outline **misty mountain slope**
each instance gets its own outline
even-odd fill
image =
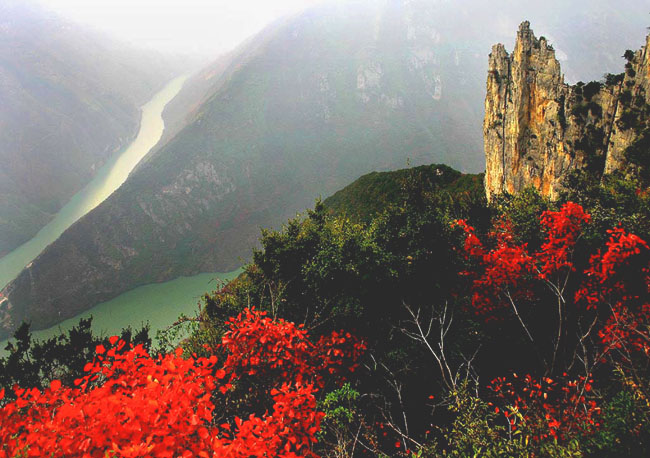
[[[110,154],[123,146],[137,133],[140,115],[139,108],[174,72],[172,65],[154,54],[129,49],[81,28],[26,2],[0,0],[0,165],[0,255],[9,251],[35,234],[68,199],[85,184]]]
[[[114,195],[68,230],[6,288],[0,310],[6,330],[28,317],[37,328],[47,326],[139,285],[204,271],[227,271],[245,262],[257,239],[260,227],[276,226],[312,203],[315,197],[332,193],[366,172],[399,168],[408,163],[445,163],[463,171],[482,171],[484,166],[481,130],[488,54],[493,42],[502,39],[501,25],[521,13],[517,3],[504,1],[489,16],[475,15],[484,8],[480,2],[378,1],[344,3],[312,9],[263,32],[256,40],[255,52],[235,53],[202,88],[187,84],[179,106],[192,107],[192,120],[165,145],[149,157]],[[591,57],[601,56],[603,46],[612,56],[622,53],[602,44],[594,48]],[[580,36],[561,44],[570,57]],[[183,109],[179,110],[178,124],[183,125]],[[619,29],[610,29],[608,34],[622,34]]]
[[[351,7],[325,7],[307,12],[266,31],[261,40],[252,40],[256,50],[231,63],[233,69],[198,110],[193,121],[146,161],[111,198],[71,228],[51,246],[5,291],[18,320],[23,309],[37,327],[52,323],[48,309],[67,316],[137,285],[202,271],[227,271],[242,264],[255,244],[260,227],[274,226],[312,203],[316,196],[330,194],[369,170],[387,170],[405,165],[409,159],[416,164],[437,160],[472,172],[482,169],[480,125],[481,109],[470,110],[471,100],[482,97],[482,83],[468,84],[481,65],[480,56],[466,55],[444,42],[430,22],[411,9],[374,2]],[[31,304],[43,309],[35,314]]]
[[[163,112],[163,117],[165,121],[165,131],[158,145],[163,146],[190,122],[206,100],[223,86],[227,80],[265,44],[267,40],[284,21],[276,21],[260,33],[241,44],[231,51],[220,56],[214,61],[191,76],[184,84],[183,88],[175,98],[167,104]]]

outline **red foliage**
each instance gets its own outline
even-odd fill
[[[522,419],[528,431],[532,431],[534,441],[540,441],[550,437],[564,441],[577,433],[586,434],[593,433],[598,426],[599,409],[594,400],[586,399],[590,392],[593,381],[581,377],[576,380],[568,380],[565,376],[556,380],[546,377],[538,380],[529,375],[521,377],[514,374],[510,380],[500,377],[492,381],[489,387],[494,393],[496,400],[495,412],[504,416],[512,430],[516,430]]]
[[[540,218],[541,224],[546,233],[546,240],[537,252],[530,253],[526,243],[517,243],[511,226],[505,221],[499,221],[490,235],[495,242],[493,248],[487,250],[476,235],[474,229],[462,220],[457,222],[465,232],[464,249],[468,258],[479,263],[475,272],[465,273],[473,278],[473,289],[472,304],[476,313],[489,320],[498,318],[497,312],[509,307],[518,299],[530,297],[530,283],[536,281],[547,281],[561,273],[566,273],[574,270],[571,257],[582,228],[590,221],[590,216],[586,214],[580,205],[568,201],[559,211],[545,211]]]
[[[541,247],[535,257],[539,276],[544,279],[548,279],[553,275],[566,269],[573,271],[572,256],[576,243],[582,229],[591,220],[590,215],[586,214],[581,206],[572,202],[566,202],[558,212],[544,211],[541,217],[541,223],[547,234],[546,240]]]
[[[604,249],[591,256],[589,267],[583,271],[580,285],[572,296],[565,294],[568,275],[576,270],[572,257],[575,246],[583,228],[591,219],[578,204],[568,202],[557,212],[546,211],[542,214],[540,222],[546,233],[546,240],[537,252],[529,253],[526,244],[515,244],[511,229],[501,222],[492,234],[496,241],[493,249],[486,249],[476,235],[474,229],[464,221],[457,222],[465,232],[465,249],[467,257],[478,262],[478,266],[471,274],[473,290],[472,303],[474,310],[488,321],[498,317],[497,313],[511,307],[520,299],[535,299],[533,289],[529,287],[536,283],[548,286],[551,292],[566,305],[573,296],[573,307],[584,304],[587,310],[597,311],[600,315],[598,333],[606,351],[613,349],[639,350],[650,354],[650,304],[647,299],[650,294],[650,249],[647,242],[619,227],[608,231],[610,237]]]
[[[598,409],[594,401],[586,398],[591,389],[591,374],[597,365],[608,361],[619,367],[621,361],[633,361],[632,353],[650,356],[650,249],[645,241],[619,227],[608,231],[609,239],[604,249],[591,256],[587,269],[577,269],[573,256],[582,230],[590,221],[590,217],[578,204],[568,202],[557,212],[545,211],[539,220],[546,236],[538,251],[530,252],[526,244],[516,242],[512,231],[507,224],[500,223],[490,236],[495,240],[492,248],[486,248],[470,226],[464,221],[459,222],[465,233],[465,254],[477,267],[467,274],[472,280],[472,308],[487,321],[505,316],[508,309],[521,325],[543,361],[542,374],[552,374],[562,372],[573,365],[571,360],[558,361],[557,355],[582,355],[586,375],[569,380],[566,374],[554,381],[547,377],[537,380],[529,375],[508,382],[505,378],[497,378],[491,386],[500,401],[500,408],[512,427],[516,427],[517,418],[522,419],[534,430],[538,441],[550,436],[563,440],[575,432],[586,433],[597,427]]]
[[[517,303],[520,307],[536,298],[532,285],[544,285],[565,304],[572,298],[570,294],[567,298],[564,290],[567,284],[568,275],[576,270],[572,257],[575,246],[583,228],[591,219],[578,204],[568,202],[557,212],[546,211],[542,214],[540,222],[546,233],[546,239],[537,252],[529,253],[526,244],[516,244],[511,230],[507,224],[500,223],[491,235],[496,240],[493,249],[486,249],[476,235],[474,229],[464,221],[457,222],[465,232],[465,249],[467,257],[478,262],[478,266],[471,274],[473,291],[472,305],[476,313],[484,317],[488,321],[499,317],[498,313],[503,312]],[[573,295],[574,307],[584,303],[587,310],[599,310],[601,318],[598,333],[606,349],[619,349],[623,348],[650,352],[650,305],[648,298],[650,291],[650,249],[645,241],[619,227],[608,231],[610,237],[604,249],[591,256],[589,267],[583,272],[580,286]]]
[[[117,456],[122,457],[243,457],[257,456],[280,457],[314,457],[311,449],[323,415],[316,410],[315,394],[321,381],[320,371],[338,371],[362,352],[363,345],[350,337],[343,338],[337,333],[313,346],[305,331],[283,320],[274,321],[253,310],[248,310],[231,322],[231,327],[222,344],[231,352],[223,367],[218,369],[216,356],[183,358],[180,348],[173,354],[152,358],[140,345],[122,353],[124,342],[111,338],[111,348],[97,347],[95,361],[86,365],[86,375],[75,381],[75,387],[64,387],[57,379],[45,390],[15,388],[16,400],[0,408],[0,458],[17,456],[92,457]],[[221,397],[230,390],[235,381],[247,376],[252,370],[275,371],[284,378],[283,384],[267,386],[273,409],[262,415],[250,414],[245,420],[237,417],[220,425],[213,424],[213,414]],[[351,353],[343,344],[353,341]]]
[[[591,257],[589,269],[585,270],[586,280],[575,295],[575,301],[585,303],[588,309],[607,309],[607,319],[599,334],[603,344],[609,349],[640,350],[647,354],[650,350],[650,304],[648,300],[650,293],[650,250],[647,243],[636,235],[628,233],[620,227],[607,231],[610,235],[605,251],[600,250]]]
[[[485,249],[475,233],[475,229],[462,220],[457,223],[462,227],[466,235],[464,248],[469,259],[473,259],[479,262],[478,272],[464,274],[473,277],[473,285],[472,304],[476,313],[482,316],[488,321],[500,318],[499,312],[506,306],[505,299],[514,297],[527,289],[521,286],[532,271],[532,260],[528,254],[525,245],[516,245],[509,225],[502,221],[490,235],[495,239],[495,246],[491,249]]]
[[[233,379],[244,374],[261,376],[266,382],[289,380],[303,382],[306,378],[318,386],[322,386],[323,374],[336,374],[342,376],[347,372],[353,372],[357,366],[356,360],[365,349],[365,344],[348,333],[336,332],[322,338],[314,345],[307,337],[307,331],[291,322],[280,319],[272,320],[265,313],[247,309],[235,318],[230,319],[230,330],[223,336],[222,345],[229,355],[224,365],[224,370],[232,374]]]

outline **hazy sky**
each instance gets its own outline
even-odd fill
[[[69,18],[87,24],[131,42],[147,47],[186,53],[190,51],[214,54],[230,49],[277,17],[297,11],[323,0],[40,0],[41,3]]]

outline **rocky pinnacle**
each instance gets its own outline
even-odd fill
[[[536,38],[527,21],[520,25],[514,51],[509,55],[502,44],[495,44],[489,57],[484,125],[484,143],[486,158],[485,188],[488,200],[501,193],[516,193],[529,186],[536,188],[542,195],[554,199],[562,191],[567,175],[577,168],[588,167],[601,175],[625,168],[624,152],[638,135],[638,131],[618,121],[625,111],[620,105],[621,93],[631,88],[633,95],[645,98],[649,84],[650,57],[645,51],[648,46],[637,52],[624,77],[606,82],[571,85],[566,84],[553,48],[544,37]]]

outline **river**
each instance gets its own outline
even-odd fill
[[[59,211],[52,221],[42,228],[33,238],[0,259],[0,290],[12,280],[51,243],[55,241],[67,228],[106,199],[125,181],[132,170],[160,139],[164,130],[163,109],[178,93],[187,77],[181,76],[171,81],[147,103],[142,108],[142,118],[138,135],[127,148],[117,153],[99,169],[93,179]],[[138,327],[147,321],[152,329],[152,334],[170,324],[181,314],[191,315],[196,309],[197,300],[205,292],[217,288],[213,279],[228,280],[237,275],[239,271],[227,273],[206,273],[190,277],[183,277],[161,284],[146,285],[123,294],[107,302],[100,304],[81,314],[49,329],[34,332],[35,337],[41,339],[50,337],[77,324],[80,318],[93,315],[93,329],[99,333],[112,334],[127,326]],[[6,341],[0,343],[0,355],[4,352]]]
[[[87,311],[45,330],[33,331],[32,336],[37,340],[44,340],[55,336],[76,326],[81,318],[93,317],[92,327],[94,334],[107,336],[119,334],[122,329],[130,326],[134,329],[138,329],[144,324],[149,324],[151,330],[150,335],[154,339],[158,330],[163,330],[176,321],[180,315],[193,316],[198,309],[197,302],[202,295],[219,288],[223,283],[236,277],[242,269],[227,273],[205,273],[189,277],[181,277],[167,282],[142,286],[127,292],[109,301],[99,304]],[[8,340],[0,341],[0,357],[7,355],[5,348]]]
[[[17,277],[24,267],[36,258],[47,246],[53,242],[71,225],[102,202],[124,183],[130,172],[160,139],[164,129],[162,114],[164,107],[178,94],[187,76],[181,76],[171,81],[147,103],[142,108],[142,115],[140,129],[137,136],[127,148],[112,156],[97,172],[91,181],[66,204],[47,225],[42,228],[33,238],[0,259],[0,289]]]

